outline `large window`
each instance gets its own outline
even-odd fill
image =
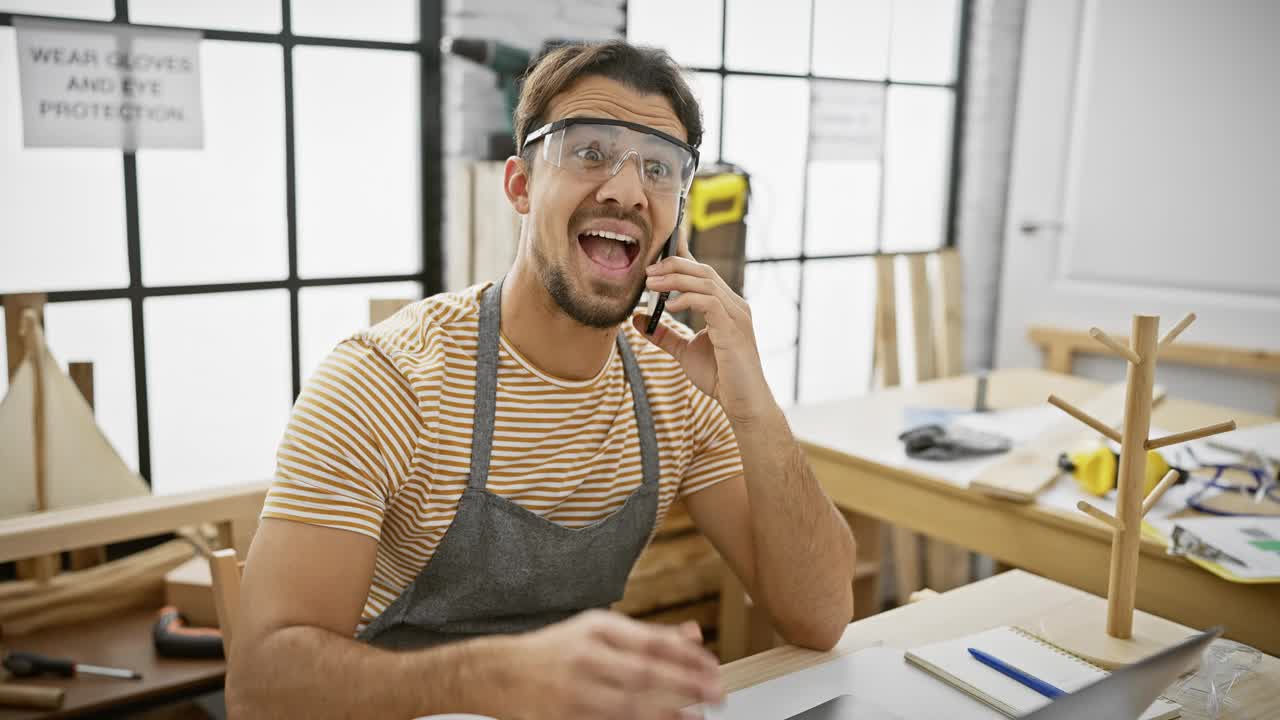
[[[0,0],[0,293],[47,292],[46,325],[49,344],[60,360],[94,360],[98,422],[124,459],[161,493],[268,478],[292,400],[330,347],[367,322],[368,299],[376,297],[418,297],[441,288],[439,3],[411,0],[341,3],[325,0],[237,0],[233,2],[174,2],[170,0]],[[201,57],[205,147],[201,150],[141,150],[23,149],[14,24],[15,14],[202,30]]]
[[[686,69],[705,112],[704,164],[719,159],[739,165],[752,175],[752,204],[749,212],[745,293],[752,305],[766,373],[780,402],[809,401],[864,393],[870,384],[875,290],[874,255],[931,251],[951,243],[963,47],[967,9],[963,0],[804,0],[800,2],[757,2],[753,0],[629,0],[627,34],[629,41],[666,48]]]

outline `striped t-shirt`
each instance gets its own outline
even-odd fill
[[[277,454],[277,470],[262,513],[263,518],[280,518],[358,532],[379,540],[373,579],[358,630],[382,612],[426,566],[454,518],[469,475],[480,296],[487,284],[422,300],[340,344],[309,379],[297,401]],[[641,455],[632,395],[616,345],[602,371],[593,379],[573,381],[552,377],[524,359],[505,337],[500,340],[496,413],[487,489],[568,528],[596,523],[618,509],[642,481]],[[718,404],[691,384],[677,362],[626,322],[621,325],[643,375],[655,425],[661,472],[657,528],[675,498],[683,497],[744,472],[729,421]],[[688,328],[664,318],[666,326],[688,336]]]

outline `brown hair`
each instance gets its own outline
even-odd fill
[[[606,42],[568,45],[554,49],[543,56],[526,75],[513,121],[516,146],[521,154],[526,136],[548,121],[544,116],[553,98],[584,76],[599,75],[622,83],[641,93],[664,95],[670,102],[677,117],[686,130],[689,144],[696,148],[701,144],[703,132],[700,108],[679,67],[665,51],[655,48],[635,46],[619,39]]]

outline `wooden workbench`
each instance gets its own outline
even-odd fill
[[[877,392],[860,398],[797,407],[787,411],[789,420],[824,488],[841,508],[872,516],[950,542],[1083,590],[1105,597],[1111,545],[1111,531],[1084,514],[1036,504],[1017,504],[917,471],[876,462],[898,446],[904,407],[972,407],[975,379],[963,376]],[[1229,637],[1272,654],[1280,654],[1280,584],[1240,584],[1218,578],[1182,558],[1167,555],[1164,545],[1145,538],[1142,543],[1136,607],[1198,629],[1224,623]],[[990,375],[988,403],[994,410],[1043,404],[1051,392],[1079,406],[1104,388],[1100,382],[1038,370],[996,370]],[[1152,424],[1174,431],[1234,418],[1242,428],[1276,419],[1171,397],[1155,408]]]

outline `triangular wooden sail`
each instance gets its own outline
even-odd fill
[[[149,487],[131,471],[102,434],[93,417],[93,411],[68,376],[62,372],[37,332],[38,347],[36,353],[29,353],[11,379],[8,393],[0,404],[0,518],[38,511],[35,457],[35,419],[36,383],[40,382],[43,411],[46,509],[51,510],[149,494]],[[32,366],[33,355],[41,362],[38,370]]]

